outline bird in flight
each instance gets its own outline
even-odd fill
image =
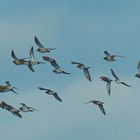
[[[18,88],[11,86],[11,85],[9,81],[4,82],[7,84],[5,85],[0,85],[0,92],[7,92],[11,91],[15,93],[16,94],[17,94],[15,90],[13,90]]]
[[[135,76],[138,78],[140,78],[140,60],[137,65],[137,68],[138,72]]]
[[[102,76],[98,79],[100,79],[105,82],[106,82],[106,85],[107,91],[110,97],[111,89],[111,83],[113,80],[105,76]]]
[[[42,64],[46,64],[43,62],[37,61],[35,58],[34,52],[34,48],[32,46],[29,52],[30,58],[30,60],[28,62],[28,66],[31,71],[34,72],[35,72],[33,68],[33,65]]]
[[[44,92],[47,93],[49,95],[53,95],[55,98],[56,99],[61,102],[62,102],[62,100],[58,95],[57,93],[49,89],[44,88],[40,87],[38,87],[38,89],[46,91]]]
[[[104,102],[99,101],[95,100],[92,100],[84,104],[93,103],[98,106],[101,111],[105,116],[106,114],[105,110],[103,106]]]
[[[19,110],[10,105],[3,101],[0,103],[0,106],[1,108],[6,110],[10,112],[14,115],[15,115],[20,118],[22,118],[22,115],[21,115]]]
[[[55,67],[54,68],[53,72],[57,74],[62,74],[60,73],[66,74],[70,74],[70,73],[63,71],[59,65],[57,64],[56,60],[46,56],[43,56],[43,60],[47,61],[48,62],[53,66],[51,67]]]
[[[24,58],[20,58],[20,59],[16,57],[16,56],[13,50],[12,49],[11,54],[12,58],[14,59],[13,62],[14,64],[19,65],[28,65],[28,61],[26,59],[30,57]]]
[[[23,103],[19,103],[23,106],[19,108],[20,111],[25,112],[30,112],[37,111],[37,109],[30,107]]]
[[[54,50],[57,48],[45,48],[40,42],[36,36],[35,35],[34,40],[36,44],[39,48],[37,48],[37,51],[41,53],[51,52],[49,51]]]
[[[82,69],[86,78],[91,82],[91,77],[88,69],[91,67],[89,67],[84,64],[77,62],[72,61],[71,63],[78,66],[77,67],[77,68]]]
[[[131,87],[131,85],[129,85],[124,82],[120,81],[119,77],[117,76],[113,70],[112,68],[111,71],[111,72],[114,78],[115,78],[115,82],[118,84],[122,84],[128,87]]]
[[[112,55],[105,50],[104,53],[106,56],[105,55],[104,59],[109,62],[116,61],[118,59],[115,59],[119,57],[126,58],[124,56],[116,55]]]

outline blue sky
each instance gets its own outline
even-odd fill
[[[135,78],[137,71],[137,64],[140,59],[140,43],[139,39],[140,31],[140,8],[140,0],[105,0],[107,1],[99,0],[51,0],[25,0],[21,1],[17,0],[10,1],[0,0],[0,48],[1,78],[0,85],[4,85],[6,80],[10,80],[11,84],[17,87],[19,95],[15,95],[11,93],[1,93],[1,100],[2,100],[18,108],[21,102],[38,109],[38,112],[30,113],[23,113],[23,119],[15,117],[5,110],[0,110],[1,122],[0,133],[2,139],[9,140],[14,140],[18,139],[23,140],[39,140],[47,140],[45,139],[58,140],[89,140],[93,139],[98,140],[132,140],[136,140],[140,138],[140,127],[138,123],[140,118],[139,101],[139,79]],[[32,73],[26,66],[17,66],[12,63],[12,59],[10,54],[13,49],[18,57],[23,57],[28,56],[30,47],[37,48],[33,39],[35,35],[37,36],[44,46],[53,47],[58,49],[48,54],[41,54],[35,51],[35,55],[38,60],[42,60],[42,56],[45,55],[56,59],[62,68],[66,71],[71,73],[71,75],[57,75],[52,72],[52,68],[49,64],[34,66],[35,73]],[[112,90],[111,97],[108,97],[106,90],[105,83],[99,80],[99,76],[106,75],[113,79],[109,69],[113,68],[116,72],[123,80],[132,85],[132,88],[125,87],[120,85],[112,84]],[[91,83],[86,80],[82,72],[71,65],[70,61],[76,61],[84,63],[91,67],[90,71],[92,79]],[[50,96],[47,96],[37,89],[38,86],[49,88],[57,92],[63,100],[63,104],[58,102]],[[125,55],[125,59],[120,58],[117,62],[109,63],[103,60],[104,54],[104,49],[113,54]],[[85,105],[84,103],[93,99],[102,100],[107,114],[105,117],[96,106],[91,104]]]

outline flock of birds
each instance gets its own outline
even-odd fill
[[[24,65],[28,67],[32,72],[36,72],[35,71],[33,67],[35,65],[41,64],[45,64],[45,62],[49,62],[54,69],[52,71],[57,74],[70,74],[70,73],[63,70],[58,64],[55,59],[45,56],[41,57],[43,58],[44,62],[37,61],[35,58],[34,52],[34,48],[32,46],[31,49],[29,51],[29,57],[23,58],[18,58],[13,50],[11,52],[11,56],[13,59],[13,63],[16,65]],[[26,105],[25,103],[21,103],[21,107],[18,108],[18,109],[14,107],[3,101],[1,101],[0,106],[1,108],[6,110],[10,112],[20,118],[22,118],[21,112],[31,112],[36,111],[38,110],[34,108]],[[72,61],[71,64],[78,66],[76,67],[82,70],[87,80],[90,82],[92,81],[91,78],[90,73],[89,71],[90,67],[82,63]],[[34,41],[38,47],[37,50],[37,51],[41,53],[45,53],[52,52],[50,51],[57,49],[55,48],[48,48],[44,47],[36,36],[34,37]],[[16,87],[12,86],[9,81],[5,81],[6,85],[0,85],[0,92],[7,92],[11,91],[16,94],[18,93],[15,91]],[[105,55],[104,60],[111,62],[116,61],[118,57],[123,58],[125,57],[123,56],[116,55],[112,55],[107,51],[105,49],[104,53]],[[59,101],[60,102],[62,102],[62,100],[57,93],[49,89],[41,87],[38,87],[39,90],[43,91],[49,95],[53,95],[55,99]],[[101,76],[100,79],[105,82],[106,82],[106,86],[108,95],[110,96],[111,92],[111,84],[113,81],[113,80],[108,77],[105,76]],[[106,114],[103,104],[104,104],[104,102],[96,100],[91,100],[84,104],[93,103],[98,106],[101,111],[105,116]],[[128,84],[120,80],[120,79],[117,75],[113,69],[111,69],[111,73],[115,79],[114,82],[118,84],[121,84],[128,87],[130,87],[132,86]],[[138,73],[135,76],[139,78],[140,78],[140,61],[137,66]]]

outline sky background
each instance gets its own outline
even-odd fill
[[[6,0],[0,0],[0,53],[1,75],[0,85],[4,85],[6,80],[10,81],[12,85],[17,87],[19,95],[12,94],[11,92],[5,93],[1,93],[0,98],[4,101],[13,106],[19,108],[21,102],[40,110],[32,113],[22,113],[23,118],[21,119],[14,116],[7,111],[1,109],[0,112],[1,119],[0,132],[1,139],[8,140],[32,140],[45,140],[49,139],[54,140],[89,140],[93,139],[98,140],[138,140],[140,137],[140,127],[139,123],[140,117],[140,100],[139,87],[140,79],[134,77],[137,72],[137,64],[140,59],[140,7],[140,0],[134,0],[76,0],[14,0],[10,1]],[[34,66],[35,73],[31,72],[26,66],[17,66],[12,63],[11,52],[13,49],[17,57],[25,57],[29,56],[29,50],[33,45],[36,50],[38,48],[34,42],[34,36],[37,36],[40,41],[44,46],[49,47],[58,48],[50,53],[42,54],[36,51],[35,54],[37,60],[43,61],[42,56],[46,55],[57,60],[58,64],[66,71],[72,73],[69,75],[57,75],[52,72],[52,67],[48,64]],[[112,83],[111,96],[110,98],[107,93],[105,83],[98,79],[101,76],[107,76],[113,79],[110,70],[112,67],[120,78],[132,86],[131,88]],[[84,63],[91,67],[90,71],[92,79],[91,83],[84,77],[83,73],[69,62],[76,61]],[[118,61],[110,63],[103,60],[104,54],[104,49],[113,54],[125,55],[125,59],[121,58]],[[63,103],[59,102],[52,97],[45,94],[37,88],[38,86],[50,89],[57,92],[62,99]],[[97,107],[93,104],[84,105],[84,103],[90,100],[98,100],[103,101],[107,116],[104,116]]]

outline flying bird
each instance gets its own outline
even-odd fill
[[[57,64],[56,60],[46,56],[43,56],[43,60],[47,61],[48,62],[53,66],[51,67],[55,67],[54,68],[53,72],[57,74],[62,74],[60,73],[66,74],[70,74],[70,73],[63,71],[59,65]]]
[[[57,48],[45,48],[40,42],[36,36],[35,35],[34,40],[36,44],[39,48],[37,50],[38,52],[43,53],[50,52],[51,50],[55,50]]]
[[[138,72],[135,76],[138,78],[140,78],[140,60],[137,65],[137,68]]]
[[[34,50],[32,46],[29,52],[30,58],[30,60],[28,62],[28,66],[31,71],[34,72],[35,72],[33,68],[33,65],[42,64],[46,64],[43,62],[38,61],[35,59]]]
[[[124,82],[120,81],[119,77],[117,76],[113,70],[112,68],[111,71],[111,72],[114,78],[115,78],[115,82],[118,84],[122,84],[128,87],[131,87],[131,85],[129,85]]]
[[[6,110],[10,112],[14,115],[20,118],[22,118],[22,115],[21,115],[19,110],[10,105],[3,101],[2,101],[0,105],[1,108]]]
[[[73,61],[70,63],[77,65],[78,68],[83,70],[85,76],[91,83],[91,77],[88,69],[91,67],[89,67],[84,64],[77,62],[73,62]]]
[[[124,56],[116,55],[112,55],[105,50],[104,53],[106,56],[105,55],[104,59],[109,62],[116,61],[117,59],[115,58],[119,57],[126,58]]]
[[[106,85],[107,91],[110,97],[111,89],[111,82],[114,81],[109,78],[105,76],[102,76],[98,79],[100,79],[105,82],[106,82]]]
[[[19,65],[27,65],[28,63],[28,61],[24,59],[30,58],[29,57],[25,58],[20,58],[20,59],[16,57],[16,56],[13,50],[12,49],[11,54],[12,58],[14,59],[13,62],[14,64]]]
[[[49,89],[44,88],[40,87],[38,87],[38,89],[46,91],[44,92],[47,93],[49,95],[53,95],[58,101],[62,102],[62,100],[58,95],[57,93]]]
[[[37,109],[30,107],[23,103],[19,103],[23,106],[19,108],[20,111],[25,112],[30,112],[37,111]]]
[[[105,110],[103,106],[104,102],[99,101],[95,100],[92,100],[84,104],[93,103],[96,105],[98,105],[99,108],[104,115],[106,115],[106,114]]]
[[[5,85],[0,85],[0,92],[7,92],[11,91],[15,93],[16,94],[17,94],[15,90],[13,90],[18,88],[11,86],[11,85],[9,81],[4,82],[7,84]]]

